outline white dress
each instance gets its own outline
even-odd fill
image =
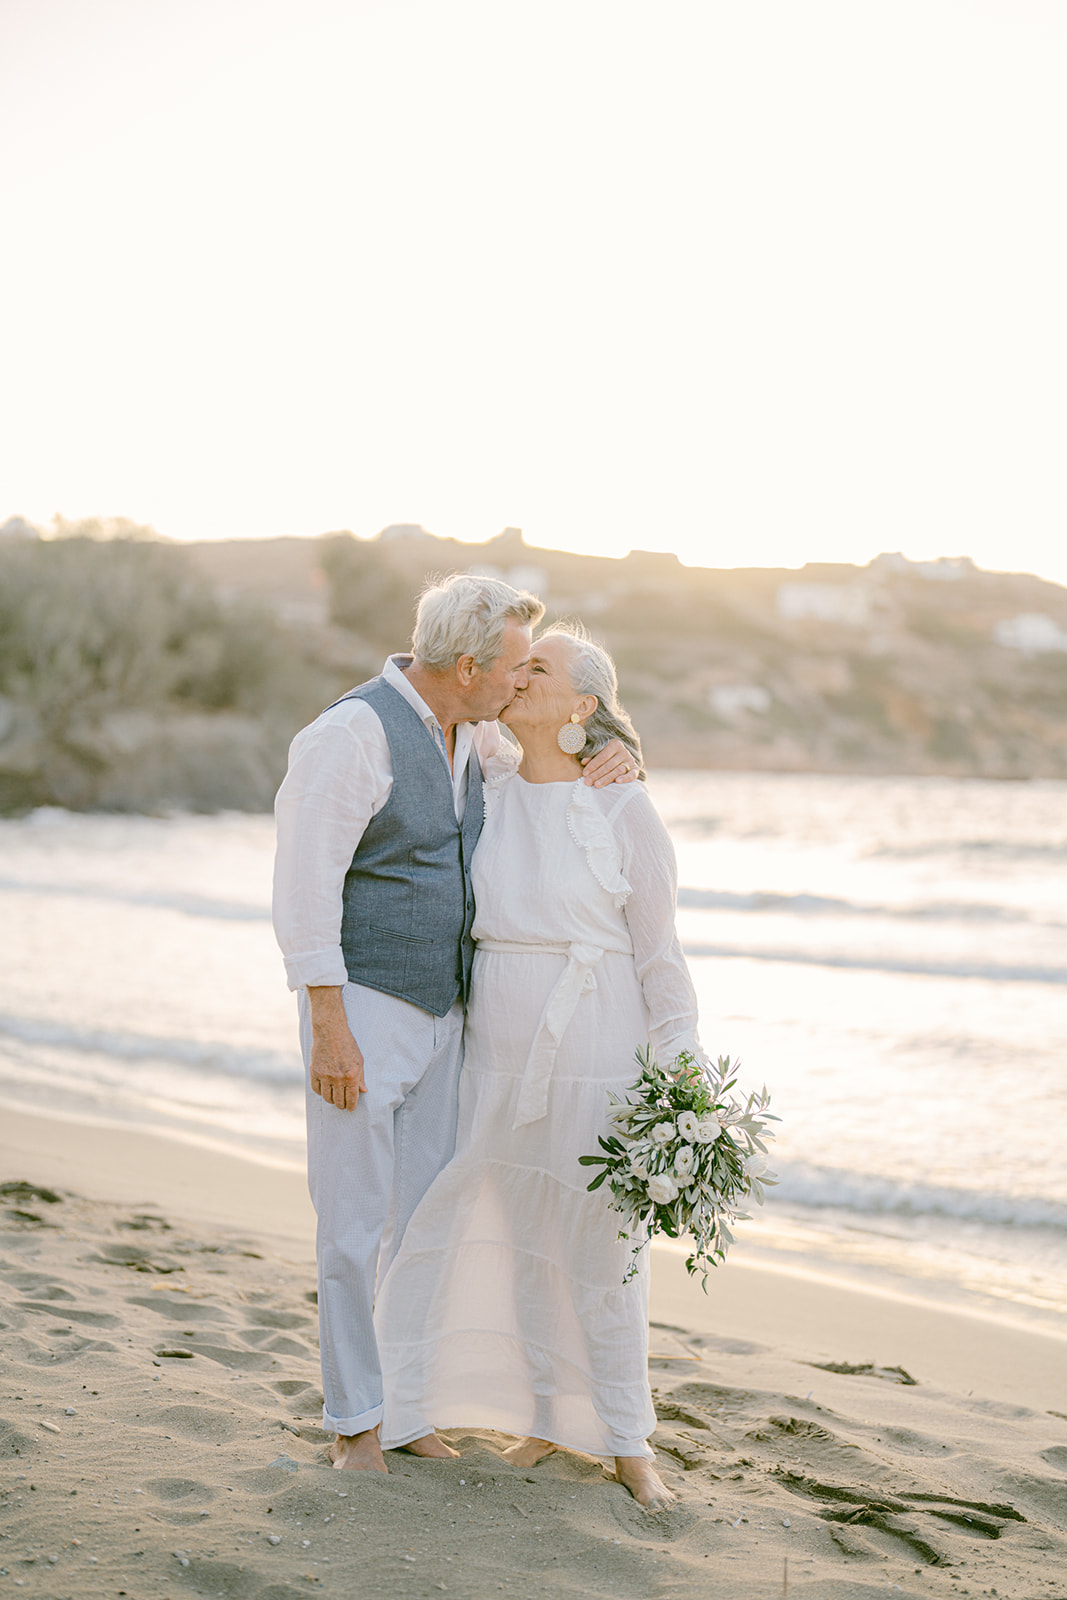
[[[508,770],[486,781],[486,821],[474,860],[477,953],[467,1018],[456,1153],[417,1207],[379,1291],[375,1320],[384,1376],[383,1446],[400,1446],[438,1426],[483,1428],[541,1438],[599,1456],[652,1455],[645,1441],[655,1425],[647,1376],[648,1252],[635,1279],[623,1284],[632,1257],[604,1188],[588,1193],[592,1170],[578,1164],[607,1129],[610,1090],[622,1094],[638,1077],[634,1051],[650,1041],[662,1064],[696,1045],[696,999],[674,930],[676,868],[670,839],[641,782],[595,790],[577,782],[532,784]]]

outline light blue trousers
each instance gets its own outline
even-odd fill
[[[464,1011],[459,1003],[441,1020],[407,1002],[355,984],[345,984],[342,994],[349,1025],[363,1055],[367,1090],[354,1110],[340,1110],[307,1089],[308,1170],[310,1194],[317,1214],[318,1306],[325,1428],[347,1436],[365,1431],[381,1422],[383,1403],[381,1370],[373,1324],[375,1282],[387,1270],[415,1207],[454,1151]],[[310,1057],[311,1021],[306,991],[300,991],[300,1035],[306,1069]]]

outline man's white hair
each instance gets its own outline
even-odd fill
[[[412,644],[414,659],[431,670],[442,671],[453,667],[462,656],[471,655],[480,669],[487,670],[502,653],[505,625],[510,618],[525,626],[535,626],[546,610],[537,596],[515,589],[500,580],[457,572],[427,587],[419,598]]]

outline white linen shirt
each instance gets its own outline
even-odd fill
[[[330,708],[295,736],[290,748],[288,770],[276,797],[277,847],[274,872],[273,925],[284,958],[289,989],[343,985],[349,980],[340,942],[343,884],[358,844],[371,818],[383,808],[391,792],[393,777],[388,741],[380,719],[368,702],[352,698]],[[497,723],[457,724],[451,778],[457,819],[461,820],[465,809],[469,755],[473,746],[483,766],[499,749],[501,737]],[[386,660],[381,676],[415,708],[437,743],[441,731],[435,715],[404,675],[412,656],[395,654]]]

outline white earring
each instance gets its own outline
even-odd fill
[[[562,751],[570,755],[577,755],[583,750],[587,742],[587,735],[577,712],[573,712],[569,721],[562,726],[557,735],[557,743]]]

